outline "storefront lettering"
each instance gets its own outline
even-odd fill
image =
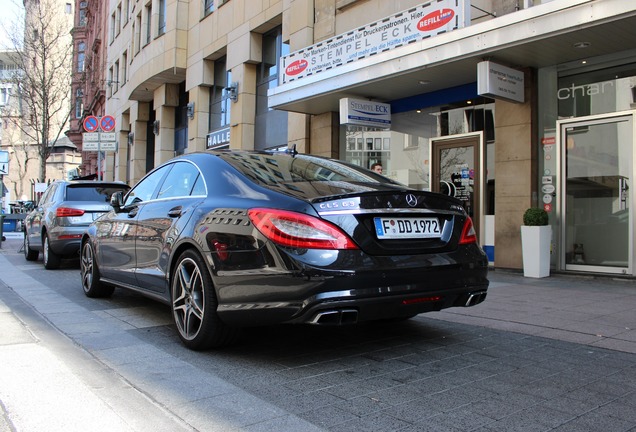
[[[327,70],[376,54],[390,50],[409,43],[466,26],[470,21],[470,0],[439,0],[435,2],[430,2],[342,34],[283,57],[283,67],[280,71],[281,82],[287,82],[299,79]],[[298,62],[303,59],[306,63]]]
[[[230,128],[228,127],[208,134],[207,139],[207,149],[214,148],[221,145],[229,144],[230,140]]]
[[[580,97],[597,95],[606,92],[606,88],[609,86],[610,90],[613,90],[614,86],[614,81],[606,81],[606,82],[578,85],[573,84],[569,87],[560,88],[557,92],[557,98],[560,100],[564,100],[577,97],[578,96]]]

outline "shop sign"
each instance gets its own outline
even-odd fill
[[[524,72],[514,69],[489,61],[484,61],[477,64],[478,95],[522,103],[524,102]]]
[[[390,104],[376,102],[349,98],[342,98],[340,101],[340,124],[346,125],[365,126],[384,129],[389,129],[391,125],[391,108]]]
[[[222,129],[212,132],[207,135],[207,142],[206,149],[213,149],[222,146],[224,146],[230,143],[230,127],[225,127],[227,128]]]
[[[470,22],[470,0],[438,0],[429,2],[329,39],[290,54],[282,58],[282,67],[280,73],[280,82],[286,83],[353,62],[379,53],[388,51],[433,36],[467,26]]]

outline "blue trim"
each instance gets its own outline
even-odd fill
[[[477,90],[477,82],[427,93],[421,94],[397,100],[391,102],[391,113],[394,114],[416,110],[445,104],[473,99],[478,97]]]
[[[494,246],[484,245],[482,247],[488,258],[489,263],[490,262],[494,262],[494,257],[495,259],[494,252]]]

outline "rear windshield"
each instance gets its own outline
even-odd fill
[[[358,166],[339,161],[308,155],[298,155],[294,156],[284,153],[261,154],[245,153],[228,153],[219,155],[225,160],[248,177],[259,183],[266,185],[272,185],[280,183],[309,182],[325,181],[330,182],[345,181],[359,183],[397,183],[374,172]]]
[[[88,201],[109,202],[112,194],[118,191],[127,191],[129,188],[125,185],[118,186],[116,185],[105,185],[101,186],[91,185],[69,185],[66,190],[66,201]]]

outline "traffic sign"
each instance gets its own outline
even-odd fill
[[[87,141],[89,142],[84,142],[82,147],[82,151],[117,151],[117,143],[114,141],[101,142],[95,141]]]
[[[99,125],[99,123],[97,117],[90,115],[92,116],[87,116],[84,120],[83,125],[85,130],[89,132],[94,132],[98,129]]]
[[[109,115],[105,115],[100,119],[100,123],[101,129],[105,132],[111,132],[115,127],[115,120],[113,116]]]
[[[116,141],[116,133],[112,132],[108,133],[90,132],[82,133],[83,143],[90,142],[99,142],[97,141],[105,142]]]
[[[87,142],[95,142],[99,141],[99,136],[100,134],[96,132],[87,132],[82,134],[83,142],[84,145]]]

